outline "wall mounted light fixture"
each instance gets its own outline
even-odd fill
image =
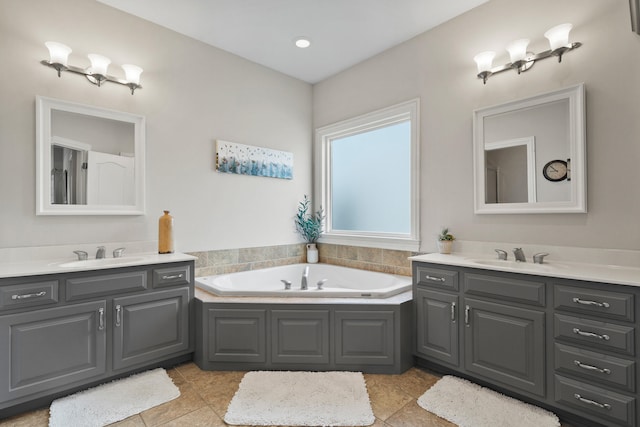
[[[493,67],[492,63],[496,53],[492,51],[488,51],[480,53],[474,57],[478,70],[477,76],[485,85],[488,78],[493,75],[511,69],[515,69],[519,74],[530,69],[536,61],[554,56],[558,58],[558,62],[562,62],[562,57],[565,53],[581,46],[580,42],[569,43],[569,33],[572,28],[572,24],[568,23],[553,27],[543,34],[549,41],[550,49],[540,53],[536,54],[527,51],[527,47],[529,43],[529,39],[519,39],[509,44],[506,48],[509,53],[511,62],[501,66]]]
[[[88,57],[91,62],[91,66],[85,69],[67,64],[69,55],[73,51],[69,47],[61,43],[48,41],[44,44],[49,49],[50,59],[41,61],[42,64],[55,69],[60,77],[62,71],[69,71],[74,73],[83,75],[92,83],[99,86],[106,81],[123,85],[129,87],[132,95],[136,89],[143,88],[140,84],[140,76],[143,71],[143,69],[135,65],[127,64],[121,65],[125,73],[125,78],[121,79],[107,74],[108,67],[111,62],[109,58],[98,54],[89,54]]]

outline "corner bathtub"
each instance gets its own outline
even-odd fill
[[[235,273],[200,277],[195,278],[195,286],[205,291],[221,296],[259,296],[282,297],[305,297],[328,298],[354,297],[385,298],[411,290],[411,277],[400,276],[355,269],[325,264],[295,264]],[[301,281],[304,269],[309,266],[308,285],[308,290],[301,290]],[[286,290],[282,280],[286,280],[292,283],[291,289]],[[321,289],[317,289],[317,282],[327,278]]]

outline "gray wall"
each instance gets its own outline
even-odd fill
[[[421,212],[422,250],[434,250],[436,235],[442,226],[448,226],[459,240],[506,242],[602,248],[636,249],[640,247],[640,196],[638,188],[640,181],[640,119],[640,77],[640,37],[631,31],[628,2],[620,0],[492,0],[486,4],[314,86],[314,128],[417,97],[421,98]],[[473,215],[472,135],[472,113],[476,109],[581,83],[586,85],[587,114],[588,214],[502,215]],[[508,72],[490,78],[485,86],[476,77],[475,54],[485,50],[498,51],[494,65],[510,62],[505,47],[512,40],[525,37],[531,39],[530,50],[538,52],[548,49],[548,42],[542,35],[548,28],[564,22],[574,23],[571,40],[584,42],[582,47],[566,55],[561,64],[551,59],[536,63],[533,69],[520,75]]]
[[[0,0],[0,51],[4,55],[0,76],[0,248],[61,244],[157,240],[158,217],[168,208],[175,217],[176,250],[191,251],[286,244],[299,242],[292,223],[298,201],[311,192],[311,85],[302,82],[93,1],[83,0]],[[35,95],[44,96],[145,115],[147,136],[147,215],[128,217],[44,217],[35,215]],[[294,152],[294,180],[283,180],[216,173],[215,168],[215,143],[218,139]],[[65,72],[59,79],[54,70],[39,64],[49,56],[44,42],[50,40],[65,43],[74,50],[70,57],[70,65],[89,66],[86,54],[96,52],[111,58],[110,74],[124,76],[118,64],[133,63],[144,68],[141,80],[143,87],[132,96],[126,87],[107,83],[98,89],[81,76]]]

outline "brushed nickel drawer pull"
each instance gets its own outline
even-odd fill
[[[98,311],[99,315],[98,330],[104,330],[104,308],[99,308]]]
[[[599,307],[608,308],[610,307],[610,304],[606,302],[600,302],[588,300],[583,300],[579,298],[575,297],[571,300],[575,303],[583,305],[595,306]]]
[[[169,280],[178,279],[183,277],[183,273],[175,275],[170,275],[162,276],[162,280]]]
[[[118,327],[121,325],[121,309],[122,309],[121,305],[117,304],[115,308],[116,312],[116,319],[115,326]]]
[[[582,331],[578,328],[573,328],[573,333],[577,334],[582,336],[595,338],[607,341],[610,340],[610,336],[605,334],[600,335],[592,332],[588,332]]]
[[[456,321],[456,304],[457,303],[453,302],[451,304],[451,321],[454,322]]]
[[[12,300],[19,300],[37,297],[41,297],[46,295],[48,293],[45,291],[40,291],[40,292],[29,294],[24,294],[20,295],[18,294],[12,295]]]
[[[600,408],[609,410],[611,409],[611,405],[604,403],[600,403],[596,401],[584,398],[579,394],[575,393],[574,396],[576,399],[584,403],[586,403]]]
[[[465,307],[465,325],[469,326],[469,318],[470,308],[467,304]]]
[[[445,282],[446,280],[446,278],[442,277],[435,277],[427,275],[426,275],[423,277],[427,280],[438,282]]]
[[[586,370],[595,371],[602,373],[607,374],[607,375],[611,373],[611,370],[606,368],[600,368],[596,366],[585,364],[584,364],[578,360],[574,360],[574,364],[579,367]]]

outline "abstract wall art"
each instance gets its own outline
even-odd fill
[[[216,170],[222,173],[226,173],[268,177],[284,179],[293,179],[293,153],[220,140],[216,140]]]

